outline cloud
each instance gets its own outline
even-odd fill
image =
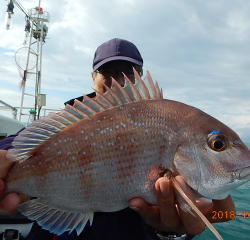
[[[9,57],[12,57],[16,54],[13,52],[4,52],[3,55],[5,55]]]
[[[99,45],[108,40],[115,37],[123,38],[133,42],[139,48],[144,60],[144,72],[148,69],[153,77],[164,90],[164,97],[186,103],[199,108],[221,120],[234,129],[246,140],[250,142],[249,104],[250,100],[249,90],[250,86],[250,50],[249,46],[250,36],[250,2],[245,0],[198,1],[166,0],[153,1],[145,0],[105,0],[101,1],[91,0],[82,1],[78,0],[74,1],[62,0],[59,7],[56,1],[42,0],[42,8],[50,14],[48,38],[43,46],[42,69],[42,93],[47,93],[49,105],[60,106],[67,100],[92,91],[92,80],[90,75],[94,52]],[[17,86],[21,79],[17,70],[13,53],[22,47],[23,33],[25,23],[19,10],[15,7],[12,28],[8,31],[0,31],[0,85],[5,84],[7,90],[14,89],[18,91]],[[34,92],[34,82],[35,76],[30,75],[27,81],[27,91]],[[22,5],[28,9],[37,6],[37,1],[23,0]],[[3,10],[0,14],[0,19],[5,19]],[[0,99],[6,93],[0,92]],[[15,100],[18,106],[20,100]],[[3,22],[0,27],[4,28]],[[31,48],[36,49],[34,44]]]

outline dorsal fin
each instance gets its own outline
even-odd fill
[[[124,75],[125,83],[124,89],[128,95],[129,95],[133,102],[134,101],[138,101],[142,99],[139,93],[132,82],[128,79],[126,75]]]
[[[148,71],[146,71],[146,75],[143,82],[144,82],[145,86],[146,86],[148,91],[150,95],[150,98],[153,99],[160,98],[160,97],[157,92],[156,88],[151,76]]]
[[[75,99],[74,106],[68,105],[59,113],[52,113],[34,122],[19,134],[13,141],[14,148],[8,151],[6,158],[10,161],[25,161],[30,155],[33,152],[42,144],[58,133],[77,122],[82,121],[98,113],[124,104],[128,104],[132,102],[151,99],[162,99],[163,97],[162,91],[159,87],[157,81],[155,85],[148,71],[143,82],[138,73],[133,69],[135,77],[135,86],[124,74],[125,86],[123,87],[118,84],[115,79],[112,79],[112,84],[110,88],[103,84],[107,91],[103,94],[96,91],[97,98],[92,99],[84,95],[83,102],[76,100]]]
[[[88,106],[96,112],[100,112],[105,110],[105,108],[98,102],[90,98],[86,95],[84,95],[83,103]],[[76,103],[75,101],[74,107],[76,107]]]
[[[135,77],[135,86],[139,93],[142,99],[150,99],[150,95],[148,90],[146,86],[137,72],[133,67],[133,69]]]
[[[115,107],[115,105],[107,98],[101,93],[100,93],[96,90],[95,89],[96,93],[96,97],[97,96],[95,100],[96,101],[102,105],[105,109],[109,109]]]
[[[125,103],[133,102],[133,101],[129,95],[119,83],[117,83],[117,82],[113,77],[112,79],[112,88],[111,86],[112,91],[116,93],[116,94],[124,104]]]
[[[110,99],[110,100],[115,106],[119,106],[123,104],[123,101],[117,96],[116,91],[115,93],[112,89],[112,85],[111,88],[107,87],[103,82],[103,84],[106,89],[106,93],[105,93],[107,98]]]

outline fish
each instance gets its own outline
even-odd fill
[[[163,92],[152,78],[148,71],[143,81],[134,69],[135,81],[134,85],[124,74],[125,85],[121,87],[113,78],[111,88],[104,85],[107,91],[103,94],[96,91],[96,98],[92,99],[85,95],[82,102],[75,100],[74,105],[68,105],[59,113],[52,113],[35,121],[18,135],[13,142],[14,149],[8,150],[6,157],[9,161],[15,161],[5,180],[5,191],[3,196],[11,192],[16,192],[37,198],[20,205],[18,209],[26,216],[32,220],[36,220],[41,227],[59,235],[66,231],[76,230],[79,236],[88,221],[92,224],[94,212],[109,212],[118,211],[127,207],[132,198],[139,197],[153,205],[157,205],[154,187],[157,180],[166,169],[172,173],[182,175],[196,197],[202,196],[214,199],[224,199],[229,195],[230,191],[250,180],[250,152],[236,133],[224,124],[206,113],[194,107],[173,100],[163,99]]]

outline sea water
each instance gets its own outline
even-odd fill
[[[231,192],[231,195],[235,204],[237,214],[244,214],[244,210],[245,212],[245,217],[237,216],[233,218],[235,216],[231,215],[232,220],[228,222],[220,223],[213,224],[213,225],[220,234],[224,240],[249,240],[250,238],[250,182],[247,183],[239,187]],[[204,240],[217,239],[211,231],[206,226],[206,230],[201,234],[195,237],[194,240]],[[250,150],[250,143],[246,143],[247,146]]]

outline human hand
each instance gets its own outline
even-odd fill
[[[0,150],[0,200],[1,198],[0,205],[0,214],[10,214],[14,212],[20,204],[30,199],[28,198],[30,197],[21,194],[15,193],[10,193],[6,195],[2,200],[1,197],[3,193],[5,188],[4,179],[13,163],[14,162],[7,162],[6,157],[5,158],[7,151],[5,150]]]
[[[149,225],[156,229],[168,232],[185,233],[193,235],[198,235],[202,233],[205,229],[205,225],[201,218],[197,216],[196,217],[189,213],[184,211],[177,204],[178,208],[176,205],[175,197],[177,194],[173,189],[171,182],[172,181],[165,177],[158,179],[155,185],[155,191],[159,206],[153,206],[149,204],[140,198],[135,198],[130,201],[130,207],[138,212],[146,221]],[[192,202],[196,204],[199,209],[208,219],[211,223],[226,221],[231,219],[213,219],[212,211],[221,211],[226,212],[235,211],[235,207],[231,197],[229,196],[223,200],[214,200],[210,202],[204,199],[197,199],[197,204],[193,196],[191,188],[186,184],[182,176],[177,176],[175,179]]]

